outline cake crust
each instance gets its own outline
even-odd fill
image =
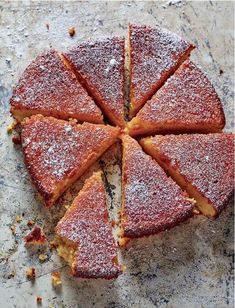
[[[190,61],[185,61],[175,73],[166,82],[156,94],[144,106],[132,120],[128,124],[129,133],[134,136],[161,133],[166,133],[199,132],[203,133],[214,132],[220,132],[225,125],[225,118],[221,102],[214,88],[208,79],[196,65]]]
[[[23,118],[28,117],[34,114],[42,114],[45,116],[52,116],[58,118],[65,119],[74,118],[81,122],[103,123],[103,118],[100,110],[86,91],[78,81],[75,75],[65,63],[57,51],[51,49],[37,56],[35,60],[29,65],[23,73],[17,85],[13,90],[13,94],[10,100],[12,114],[19,122],[23,120]]]
[[[85,42],[80,44],[64,53],[64,56],[73,68],[77,75],[81,83],[85,86],[87,90],[94,99],[111,123],[118,126],[123,127],[125,126],[124,113],[124,78],[125,46],[125,42],[124,38],[116,37],[108,38],[104,40]]]
[[[207,134],[177,135],[158,136],[142,139],[141,144],[147,153],[156,159],[184,189],[188,191],[190,195],[195,197],[199,209],[204,215],[208,216],[217,217],[228,203],[233,193],[234,187],[234,134],[216,133],[214,134]]]
[[[189,55],[194,46],[190,43],[182,39],[178,35],[163,28],[155,27],[155,28],[143,25],[129,24],[129,43],[130,65],[130,117],[132,118],[152,95],[159,89],[167,78],[174,73],[177,68]]]
[[[187,193],[183,192],[177,184],[169,178],[160,166],[151,157],[144,153],[137,141],[126,135],[122,136],[123,148],[123,160],[122,183],[122,200],[121,223],[121,236],[124,238],[135,238],[154,234],[173,227],[193,215],[193,204],[188,197]]]
[[[117,249],[112,232],[111,224],[109,223],[108,212],[106,202],[106,195],[104,186],[101,175],[101,172],[96,172],[86,181],[82,189],[74,200],[72,205],[67,211],[64,216],[58,224],[55,229],[57,237],[62,238],[64,243],[73,247],[75,251],[71,264],[72,274],[77,277],[88,278],[102,278],[109,279],[116,278],[122,271],[120,266],[117,261]],[[65,254],[61,254],[62,258]]]
[[[24,120],[21,134],[22,146],[26,165],[32,180],[36,187],[46,206],[51,206],[66,189],[81,176],[84,171],[88,169],[116,140],[120,132],[119,128],[115,128],[107,125],[84,123],[79,125],[74,121],[66,122],[68,121],[60,120],[50,117],[44,117],[40,114]]]

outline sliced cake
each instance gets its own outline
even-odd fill
[[[112,233],[112,229],[109,221],[106,200],[106,194],[100,171],[92,175],[85,183],[82,189],[74,200],[71,206],[67,211],[56,227],[56,236],[55,243],[59,255],[65,259],[69,264],[72,270],[72,274],[77,277],[88,278],[102,278],[109,279],[116,278],[121,272],[121,266],[118,265],[117,256],[117,248]]]
[[[208,133],[209,132],[220,132],[223,128],[225,124],[225,118],[221,102],[211,83],[196,65],[190,61],[185,61],[180,67],[166,82],[151,100],[149,100],[133,119],[128,124],[128,130],[131,135],[141,135],[161,133],[198,132]]]
[[[40,115],[36,115],[24,120],[21,137],[23,150],[25,158],[25,163],[33,182],[34,183],[46,206],[51,206],[66,189],[81,176],[84,171],[94,163],[97,158],[103,154],[115,141],[119,134],[119,128],[97,124],[84,123],[80,125],[76,124],[76,121],[66,121]]]
[[[125,47],[125,43],[124,38],[114,37],[103,40],[87,42],[82,43],[63,54],[75,71],[79,79],[102,110],[111,123],[115,125],[123,126],[125,125],[124,116],[124,69]]]
[[[160,88],[165,81],[189,55],[194,46],[177,35],[161,27],[152,27],[141,25],[129,24],[129,43],[130,65],[130,117],[133,117],[150,97]]]
[[[216,217],[224,209],[233,193],[234,185],[234,134],[217,133],[211,134],[174,135],[150,137],[141,140],[141,144],[146,152],[156,159],[159,164],[169,173],[172,178],[196,200],[198,208],[204,215]]]
[[[20,122],[24,118],[36,114],[42,114],[45,116],[52,116],[63,119],[75,118],[80,122],[102,123],[103,121],[102,115],[100,110],[89,96],[85,89],[81,85],[72,71],[65,63],[59,54],[54,50],[48,50],[40,55],[26,68],[13,92],[10,102],[12,115]]]
[[[121,237],[120,244],[123,245],[128,238],[135,238],[150,235],[174,227],[191,216],[194,208],[193,201],[189,199],[187,193],[183,192],[179,186],[170,178],[166,174],[156,161],[152,159],[149,155],[145,154],[138,143],[128,135],[122,136],[123,146],[123,151],[122,190],[121,230]]]

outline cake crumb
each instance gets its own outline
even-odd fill
[[[26,277],[30,280],[35,280],[36,276],[36,271],[34,267],[30,267],[32,268],[27,268],[26,271]]]
[[[22,217],[19,215],[17,215],[15,219],[16,224],[17,223],[20,223],[22,221]]]
[[[14,225],[10,226],[11,231],[14,236],[16,233],[16,226],[13,224]]]
[[[76,31],[75,27],[72,27],[68,29],[68,32],[71,37],[73,37],[75,35]]]
[[[56,271],[54,272],[52,272],[51,275],[52,280],[51,280],[53,288],[54,287],[56,287],[62,284],[60,272]]]
[[[36,223],[32,220],[28,220],[27,224],[28,226],[32,226]]]
[[[46,23],[46,27],[48,31],[49,29],[49,23]]]
[[[7,133],[9,134],[13,133],[12,132],[15,128],[17,126],[17,122],[15,121],[12,122],[12,123],[7,126]]]
[[[18,134],[16,134],[12,136],[12,142],[15,144],[21,144],[21,136]]]
[[[38,259],[42,262],[46,261],[48,258],[48,256],[44,254],[40,254],[38,257]]]
[[[37,295],[36,300],[37,304],[40,305],[42,304],[42,297],[38,296]]]
[[[24,240],[26,244],[42,244],[46,242],[46,238],[42,230],[39,226],[35,225],[33,229],[31,230],[29,234],[24,237]]]
[[[223,69],[220,69],[219,72],[220,76],[221,75],[224,73]]]

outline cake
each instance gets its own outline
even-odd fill
[[[75,118],[80,122],[88,121],[94,123],[103,123],[103,118],[100,110],[96,105],[87,92],[78,81],[75,75],[65,63],[57,51],[51,49],[37,56],[35,60],[29,65],[23,73],[17,85],[13,90],[13,94],[10,100],[11,110],[12,116],[20,122],[24,118],[36,114],[41,114],[45,116],[51,116],[63,119]]]
[[[193,214],[194,202],[190,200],[187,194],[170,178],[166,174],[156,161],[148,155],[144,153],[137,141],[127,135],[122,136],[123,145],[122,176],[122,199],[120,245],[125,245],[128,239],[151,235],[173,227],[184,221]]]
[[[233,193],[234,185],[234,134],[215,133],[213,134],[207,134],[173,135],[149,137],[141,140],[141,144],[146,152],[156,159],[157,161],[180,186],[188,192],[188,194],[196,200],[196,204],[201,213],[207,216],[214,217],[218,216],[228,203]]]
[[[124,118],[124,76],[125,42],[124,38],[115,37],[97,41],[85,42],[80,44],[64,53],[64,56],[75,71],[80,81],[85,87],[104,113],[110,122],[114,125],[118,125],[124,127],[125,123]]]
[[[202,133],[215,132],[220,132],[223,128],[225,124],[225,118],[222,106],[219,98],[213,87],[208,79],[196,65],[190,61],[186,61],[181,66],[166,82],[156,94],[144,106],[132,120],[128,124],[129,133],[133,136],[138,135],[143,135],[161,133],[177,133],[198,132]]]
[[[21,137],[25,163],[33,182],[46,206],[52,206],[62,193],[73,183],[115,142],[119,134],[119,128],[112,127],[107,125],[84,123],[79,125],[74,121],[69,121],[59,120],[52,117],[44,117],[41,115],[35,115],[30,118],[26,118],[22,124],[22,132]]]
[[[176,34],[160,27],[152,27],[141,25],[129,24],[129,38],[130,78],[130,117],[132,118],[152,95],[160,88],[168,77],[173,74],[179,65],[185,60],[186,60],[194,46],[180,37]]]
[[[96,172],[86,181],[82,189],[56,227],[56,237],[55,241],[59,255],[65,259],[69,264],[72,270],[72,275],[76,277],[89,278],[100,278],[109,279],[116,278],[122,271],[117,259],[117,249],[112,232],[111,224],[109,223],[108,212],[106,202],[106,195],[104,186],[100,172]]]

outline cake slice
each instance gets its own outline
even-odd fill
[[[224,209],[233,193],[234,185],[234,135],[223,133],[210,134],[174,135],[149,137],[141,140],[141,144],[146,152],[156,159],[159,164],[169,173],[172,178],[196,200],[198,209],[205,215],[215,217]]]
[[[122,127],[125,125],[124,116],[124,70],[125,48],[125,42],[124,38],[114,37],[98,41],[93,41],[81,43],[75,47],[64,53],[65,57],[76,72],[79,79],[99,106],[111,123]]]
[[[104,186],[100,172],[96,172],[86,181],[82,189],[74,200],[71,206],[67,211],[56,227],[56,236],[55,243],[59,255],[65,259],[71,267],[73,276],[85,278],[102,278],[109,279],[116,278],[122,272],[121,267],[118,263],[117,258],[117,248],[112,233],[112,229],[109,221],[106,200],[106,195]]]
[[[196,65],[190,61],[186,61],[181,66],[166,82],[151,100],[149,100],[133,119],[128,124],[128,130],[131,135],[141,135],[161,133],[198,132],[204,133],[213,132],[220,132],[225,125],[225,118],[221,102],[211,83]]]
[[[102,115],[100,110],[89,96],[85,89],[81,85],[78,81],[75,75],[65,63],[57,51],[51,49],[41,54],[26,68],[13,92],[10,102],[12,115],[20,122],[24,118],[36,114],[41,114],[45,116],[53,116],[57,118],[65,119],[74,118],[81,122],[85,121],[95,123],[102,123],[103,121]]]
[[[146,154],[143,151],[138,143],[128,135],[122,136],[123,146],[123,151],[122,190],[121,230],[121,236],[120,245],[124,244],[128,238],[135,238],[150,235],[174,227],[188,218],[193,215],[193,200],[190,200],[187,193],[183,192],[179,186],[170,178],[166,174],[156,161]]]
[[[152,27],[141,25],[129,24],[129,43],[130,65],[130,117],[133,117],[150,97],[160,88],[165,81],[189,55],[194,46],[174,33],[160,27]]]
[[[76,121],[66,121],[40,115],[35,115],[30,118],[26,118],[23,122],[22,132],[21,137],[26,166],[33,181],[46,206],[52,206],[59,196],[87,170],[115,141],[119,134],[119,128],[97,124],[84,123],[80,125],[76,124]]]

